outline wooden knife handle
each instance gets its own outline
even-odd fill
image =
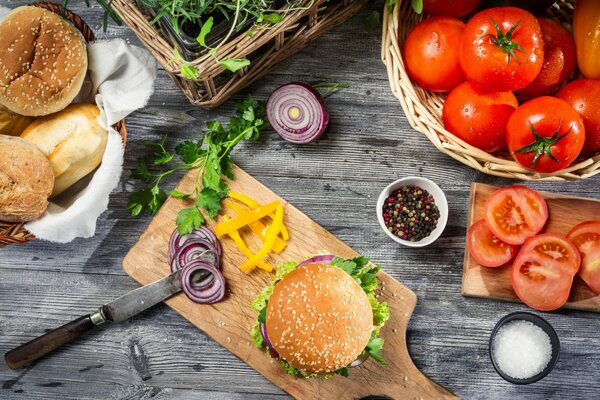
[[[72,321],[39,337],[36,338],[10,351],[5,354],[5,361],[9,368],[14,369],[20,368],[40,358],[63,345],[76,339],[96,326],[92,321],[90,315],[86,315]]]

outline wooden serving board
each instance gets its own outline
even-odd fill
[[[480,266],[470,255],[467,247],[465,244],[465,252],[462,287],[462,295],[467,296],[489,298],[510,301],[520,301],[512,289],[510,266],[495,268],[488,268]],[[549,217],[544,232],[566,235],[572,227],[584,221],[600,219],[600,200],[590,199],[545,192],[539,192],[546,200],[549,211]],[[600,296],[591,291],[578,275],[574,281],[569,300],[563,307],[567,308],[600,312]],[[468,226],[484,217],[484,204],[491,193],[498,189],[498,187],[474,182],[471,187],[468,220]]]
[[[265,287],[272,278],[272,274],[257,270],[248,275],[238,269],[245,259],[230,238],[223,238],[222,268],[228,284],[228,293],[224,301],[211,305],[199,305],[192,302],[183,294],[179,294],[166,301],[167,304],[219,343],[258,371],[286,392],[299,399],[356,399],[369,395],[386,395],[396,399],[456,399],[454,395],[425,376],[414,365],[407,350],[406,341],[407,324],[416,304],[416,296],[412,291],[384,272],[378,274],[382,283],[381,300],[387,301],[391,311],[391,317],[380,334],[385,340],[383,354],[389,365],[383,366],[370,359],[359,368],[352,370],[348,378],[337,376],[327,380],[296,378],[286,374],[279,364],[251,343],[249,332],[257,316],[250,306],[257,293]],[[290,260],[302,260],[311,255],[323,251],[347,258],[357,256],[356,252],[293,206],[285,201],[242,170],[235,167],[236,180],[230,182],[231,190],[245,194],[264,204],[278,199],[284,204],[285,221],[290,233],[288,245],[282,253],[266,260],[273,265]],[[175,228],[175,220],[178,210],[185,206],[185,200],[169,198],[139,240],[126,256],[123,263],[125,271],[144,286],[169,274],[167,260],[168,239]],[[191,192],[196,175],[192,172],[183,178],[177,189],[183,192]],[[250,234],[246,234],[250,248],[255,249],[259,246],[259,239]]]

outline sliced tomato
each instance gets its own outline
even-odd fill
[[[529,239],[523,246],[517,255],[512,268],[512,286],[519,299],[530,307],[543,311],[550,311],[562,307],[568,299],[574,277],[580,266],[581,258],[577,249],[567,238],[553,234],[541,234]]]
[[[535,235],[543,229],[548,217],[548,210],[546,202],[542,196],[534,190],[523,186],[509,186],[498,190],[491,194],[487,200],[484,208],[485,218],[487,225],[495,236],[504,242],[513,245],[518,245],[522,244],[529,238]]]
[[[596,294],[600,294],[600,221],[588,221],[577,225],[568,233],[567,237],[578,249],[582,258],[582,263],[579,271],[579,275]]]
[[[488,227],[484,219],[481,219],[470,226],[467,235],[467,245],[470,253],[474,260],[479,264],[486,267],[499,267],[504,265],[513,259],[519,250],[519,246],[510,245],[503,242],[494,235]]]

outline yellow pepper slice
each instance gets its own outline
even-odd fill
[[[255,221],[248,224],[253,233],[260,237],[264,242],[265,236],[266,226],[260,221]],[[281,238],[277,237],[273,246],[273,251],[278,254],[285,248],[286,244]],[[238,204],[231,202],[225,203],[225,207],[230,208],[238,214],[248,211]]]
[[[252,222],[257,221],[267,216],[276,210],[281,205],[279,201],[274,201],[274,202],[240,214],[233,219],[219,223],[215,227],[215,232],[217,236],[222,236],[231,233],[232,231],[236,231]]]
[[[238,231],[233,232],[228,235],[233,239],[237,246],[244,255],[249,259],[253,257],[253,254],[247,246],[243,239],[241,237]],[[272,272],[273,267],[263,261],[257,263],[258,267],[268,272]],[[230,219],[226,215],[225,218]]]
[[[251,270],[251,268],[259,262],[262,261],[271,249],[276,238],[280,231],[283,224],[283,207],[277,201],[277,204],[274,218],[273,219],[273,223],[269,227],[267,231],[265,240],[261,249],[255,254],[245,263],[239,268],[244,272]]]
[[[249,207],[253,209],[260,207],[260,204],[253,199],[247,196],[240,193],[230,191],[228,195],[232,198],[241,202]],[[286,227],[283,224],[281,231],[282,236],[285,241],[289,240],[289,234]],[[269,217],[274,218],[273,213]],[[253,232],[257,234],[259,233]]]

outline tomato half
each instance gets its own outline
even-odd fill
[[[582,257],[582,264],[578,274],[596,294],[600,294],[600,221],[588,221],[577,225],[568,233],[567,237],[578,249]]]
[[[581,117],[584,124],[586,137],[583,149],[584,152],[596,152],[600,151],[600,80],[588,79],[580,79],[569,83],[559,90],[556,96],[570,104]]]
[[[565,82],[569,79],[573,72],[576,64],[576,56],[575,43],[568,30],[558,23],[552,20],[544,18],[538,18],[544,43],[544,56],[541,70],[533,82],[524,88],[517,91],[518,95],[528,98],[536,97],[550,94],[557,89]]]
[[[507,126],[507,140],[508,148],[515,160],[524,166],[541,173],[551,173],[567,167],[576,159],[582,150],[585,139],[585,130],[582,119],[573,108],[565,101],[553,97],[545,96],[533,99],[519,106],[509,119]]]
[[[458,54],[459,50],[460,39],[465,26],[463,22],[455,18],[442,16],[435,16],[424,20],[415,26],[409,34],[403,46],[403,56],[407,73],[415,81],[424,88],[433,91],[449,91],[465,80],[463,72],[460,66]]]
[[[494,235],[488,227],[484,219],[482,219],[472,224],[467,233],[467,245],[470,254],[477,263],[486,267],[500,267],[512,260],[517,253],[519,248],[518,246],[510,245],[503,242]]]
[[[480,6],[481,0],[457,0],[453,1],[443,0],[423,0],[423,9],[425,13],[436,15],[443,15],[455,17],[461,17],[467,15],[478,7]]]
[[[523,9],[512,7],[498,7],[484,10],[476,14],[466,25],[460,44],[460,63],[468,80],[480,87],[489,91],[500,92],[511,91],[523,88],[532,82],[541,71],[544,55],[544,47],[540,25],[534,16]]]
[[[509,118],[518,106],[518,101],[512,92],[488,92],[480,89],[469,82],[464,82],[451,91],[445,101],[443,108],[443,118],[444,126],[447,130],[466,142],[487,152],[494,152],[506,147],[506,126]]]
[[[532,189],[522,186],[508,186],[497,190],[489,196],[485,203],[484,212],[486,222],[492,233],[501,240],[506,243],[513,245],[518,245],[522,244],[529,238],[540,232],[546,223],[548,216],[548,208],[545,200],[539,193]]]
[[[562,307],[568,299],[574,276],[578,271],[581,260],[578,250],[569,240],[561,236],[553,234],[542,234],[529,239],[523,246],[517,255],[512,268],[512,286],[519,299],[532,308],[543,311],[550,311]]]

